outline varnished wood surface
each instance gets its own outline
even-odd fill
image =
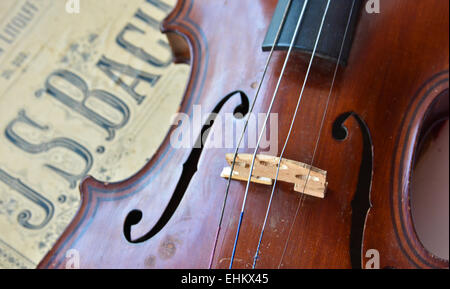
[[[358,185],[363,151],[363,132],[369,129],[372,143],[373,165],[370,199],[372,204],[364,231],[363,250],[376,249],[380,252],[381,267],[414,268],[448,267],[448,261],[435,258],[422,247],[414,231],[409,211],[408,186],[414,152],[425,115],[439,94],[448,99],[448,0],[390,0],[383,2],[381,14],[361,14],[348,64],[339,70],[314,165],[327,171],[328,187],[325,200],[306,196],[297,217],[283,260],[281,257],[300,197],[289,184],[278,184],[262,245],[258,268],[298,268],[349,268],[351,264],[349,249],[353,198]],[[204,149],[196,172],[175,213],[164,228],[150,240],[139,244],[128,243],[123,234],[124,219],[131,210],[140,209],[145,213],[139,224],[133,227],[132,238],[142,236],[156,223],[172,195],[191,150],[171,148],[168,137],[151,161],[131,179],[115,184],[104,184],[89,178],[81,186],[83,202],[79,213],[52,250],[40,264],[40,268],[65,268],[65,252],[71,248],[80,251],[80,266],[87,268],[208,268],[227,184],[219,175],[226,163],[224,155],[233,149]],[[261,78],[267,53],[260,49],[276,4],[275,0],[185,0],[180,2],[164,24],[164,30],[184,36],[189,43],[190,53],[182,49],[183,45],[177,44],[177,61],[186,61],[189,55],[193,73],[180,111],[192,114],[192,104],[201,104],[204,111],[212,111],[222,97],[236,90],[242,90],[252,99],[255,94],[255,85]],[[312,70],[290,142],[285,153],[286,158],[310,164],[333,73],[333,68],[316,65]],[[234,268],[251,268],[271,188],[263,185],[251,185]],[[279,96],[272,111],[279,114],[279,148],[282,147],[305,73],[308,59],[296,53],[289,63]],[[232,182],[216,253],[213,260],[213,268],[228,268],[245,187],[243,182]],[[276,51],[254,112],[266,112],[286,53]],[[332,134],[332,125],[345,112],[353,112],[362,122],[351,116],[345,123],[348,133],[346,140],[336,140]],[[221,109],[220,114],[233,111],[240,103],[239,96],[233,96]],[[253,151],[242,149],[241,154]]]

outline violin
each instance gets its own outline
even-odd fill
[[[189,121],[175,121],[157,152],[145,166],[131,178],[117,183],[103,183],[89,177],[80,184],[82,203],[76,216],[52,249],[40,263],[39,268],[68,268],[72,252],[78,252],[80,268],[371,268],[448,268],[448,261],[435,256],[424,247],[415,231],[410,208],[410,178],[421,141],[433,122],[448,114],[449,86],[449,2],[445,0],[400,0],[378,1],[353,0],[179,0],[175,8],[162,24],[162,30],[167,34],[176,62],[191,64],[191,73],[179,111],[188,119],[193,119],[199,107],[209,115],[200,128],[189,133],[194,140],[190,145],[173,145],[179,130],[189,126]],[[256,131],[248,124],[259,115],[264,115]],[[228,127],[236,128],[231,137],[217,138]],[[270,145],[261,146],[268,136]],[[231,138],[234,146],[224,145]]]

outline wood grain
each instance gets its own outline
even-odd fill
[[[408,183],[418,137],[426,114],[440,94],[448,100],[448,18],[449,2],[445,0],[384,0],[381,14],[368,14],[362,10],[347,67],[339,69],[329,108],[313,166],[327,171],[328,185],[327,196],[324,200],[306,196],[299,207],[301,197],[287,184],[278,184],[263,241],[257,268],[347,268],[351,267],[350,238],[352,230],[352,201],[361,181],[359,177],[362,167],[363,153],[371,152],[373,159],[369,180],[371,208],[365,224],[361,268],[365,263],[364,253],[369,249],[379,250],[381,267],[412,268],[448,267],[448,260],[440,260],[428,253],[415,235],[409,211],[409,194]],[[137,244],[128,242],[123,235],[124,221],[129,211],[140,209],[144,214],[131,233],[135,239],[146,233],[159,219],[170,199],[191,151],[187,149],[172,149],[168,137],[155,156],[138,174],[126,181],[114,184],[103,184],[89,177],[81,187],[83,204],[77,216],[54,248],[40,264],[40,268],[60,268],[65,266],[65,252],[72,248],[79,250],[82,268],[207,268],[212,254],[227,182],[218,174],[227,163],[223,157],[233,149],[207,149],[202,152],[197,170],[173,215],[161,231],[145,242]],[[184,60],[189,54],[192,70],[181,111],[192,115],[192,104],[201,104],[204,110],[212,111],[223,96],[240,89],[252,99],[256,93],[253,83],[261,79],[267,53],[261,51],[261,45],[276,4],[276,0],[181,0],[164,25],[164,31],[181,35],[189,43],[190,53],[177,51],[178,60]],[[286,158],[310,164],[334,70],[316,63],[311,71],[293,133],[285,153]],[[271,188],[255,184],[250,187],[247,204],[234,264],[235,268],[251,268]],[[289,63],[282,84],[282,95],[274,103],[273,112],[279,114],[279,140],[278,147],[282,147],[297,100],[301,84],[305,76],[308,57],[296,53]],[[228,268],[246,184],[232,181],[212,268]],[[275,52],[260,96],[255,105],[255,112],[266,112],[284,60],[285,52]],[[350,112],[360,118],[345,118],[343,134],[332,130],[336,119]],[[229,98],[219,113],[231,112],[241,104],[238,96]],[[370,137],[372,147],[366,148],[364,138]],[[242,149],[239,153],[252,153],[251,149]],[[219,129],[221,125],[213,125],[212,130]]]

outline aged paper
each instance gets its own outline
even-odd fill
[[[159,32],[160,22],[170,11],[177,0],[0,0],[0,268],[35,268],[75,215],[80,203],[79,183],[88,174],[100,180],[111,182],[125,179],[136,173],[154,153],[168,131],[172,115],[178,110],[190,71],[188,65],[175,65],[165,36]]]

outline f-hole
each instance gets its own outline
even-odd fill
[[[196,144],[201,144],[194,147],[184,165],[181,176],[177,184],[174,192],[169,202],[157,223],[144,235],[134,240],[131,239],[131,228],[142,220],[143,213],[139,210],[133,210],[129,212],[125,220],[123,231],[126,240],[132,243],[141,243],[147,241],[161,231],[171,218],[178,207],[188,187],[191,180],[198,168],[198,163],[202,153],[204,145],[202,141],[207,139],[210,129],[214,124],[215,118],[227,101],[232,97],[239,94],[241,98],[241,104],[236,107],[234,111],[234,116],[237,118],[241,118],[247,114],[249,110],[249,100],[246,94],[242,91],[234,91],[223,98],[215,107],[211,115],[212,115],[203,126],[200,135],[198,136]]]
[[[351,204],[352,208],[352,217],[350,239],[350,243],[349,245],[352,268],[357,269],[362,269],[361,259],[362,261],[362,245],[365,221],[367,213],[371,206],[370,197],[373,167],[373,148],[372,141],[369,129],[361,117],[353,112],[348,112],[339,116],[334,123],[332,133],[334,138],[342,141],[346,139],[348,135],[348,130],[343,124],[352,116],[356,119],[362,132],[363,144],[362,158],[359,173],[357,187]]]

